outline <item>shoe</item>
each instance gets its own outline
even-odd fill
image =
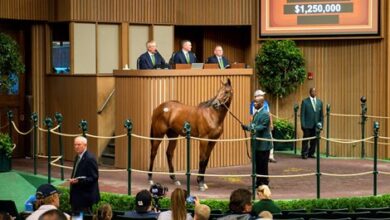
[[[317,158],[313,155],[309,155],[311,156],[308,156],[308,158]]]
[[[269,162],[272,163],[276,163],[278,162],[274,159],[269,159]]]

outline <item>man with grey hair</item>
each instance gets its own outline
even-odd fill
[[[69,180],[70,184],[70,202],[72,209],[73,214],[77,214],[83,212],[88,214],[92,214],[92,205],[97,203],[100,199],[100,196],[98,182],[99,175],[98,170],[98,165],[96,160],[94,156],[87,149],[87,140],[84,136],[79,136],[74,139],[74,149],[77,154],[74,160],[74,164],[72,174]]]
[[[173,63],[176,64],[190,64],[195,63],[197,62],[195,54],[191,52],[192,46],[192,45],[191,41],[187,40],[183,40],[181,43],[182,48],[181,50],[176,52],[173,57]]]
[[[147,51],[140,56],[137,61],[137,68],[140,69],[155,69],[159,68],[161,69],[168,68],[168,64],[166,64],[165,60],[157,50],[157,45],[155,41],[151,40],[146,43],[146,45]]]
[[[270,108],[268,103],[267,100],[264,99],[264,102],[263,107],[265,111],[269,113],[270,117],[270,134],[272,138],[273,123],[272,116],[270,112]],[[276,163],[277,162],[274,157],[274,145],[272,141],[271,143],[272,147],[270,151],[269,162],[274,163]],[[264,98],[265,94],[266,94],[264,91],[260,90],[256,90],[254,93],[254,97],[260,97],[260,96]],[[253,100],[251,103],[250,109],[250,113],[252,117],[253,116],[255,111],[254,104]]]

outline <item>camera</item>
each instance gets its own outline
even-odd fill
[[[187,203],[192,205],[195,204],[196,197],[189,195],[186,199],[186,201]]]
[[[156,211],[160,211],[160,208],[159,199],[165,196],[166,192],[168,192],[168,188],[167,187],[163,187],[161,184],[157,183],[155,184],[153,184],[150,188],[150,192],[152,195],[153,201],[153,205],[156,210]]]

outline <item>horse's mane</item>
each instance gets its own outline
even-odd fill
[[[203,108],[211,107],[213,103],[213,102],[216,98],[217,96],[214,97],[206,101],[202,102],[198,104],[198,107],[205,107]]]

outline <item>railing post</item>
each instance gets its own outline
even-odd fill
[[[330,135],[330,113],[331,107],[330,109],[330,104],[327,104],[326,110],[326,114],[327,120],[326,119],[327,124],[326,131],[326,139],[327,137],[326,144],[326,157],[329,157],[330,145],[329,139]]]
[[[51,133],[50,129],[52,128],[53,124],[52,118],[48,117],[45,119],[45,124],[47,128],[47,145],[48,163],[48,182],[50,185],[51,181],[51,138],[50,140]]]
[[[87,138],[86,135],[86,133],[88,129],[88,124],[86,120],[81,120],[80,124],[79,125],[82,130],[82,136],[86,138]]]
[[[131,195],[131,174],[132,176],[131,169],[131,134],[133,126],[132,122],[128,119],[127,119],[124,124],[124,126],[127,130],[128,144],[128,162],[127,166],[128,172],[128,195]]]
[[[250,124],[251,137],[252,161],[252,199],[255,200],[256,198],[256,154],[255,156],[256,148],[255,149],[256,141],[256,132],[254,124]]]
[[[191,133],[191,125],[187,122],[185,122],[184,125],[184,129],[186,134],[187,148],[187,165],[186,169],[187,183],[186,182],[187,187],[187,191],[188,195],[191,195],[190,190],[190,179],[191,175],[190,170],[190,153],[191,147],[190,149]]]
[[[365,139],[365,126],[367,118],[366,116],[367,112],[367,108],[366,101],[367,101],[365,96],[362,96],[360,100],[361,102],[361,130],[362,140]],[[361,143],[361,158],[364,158],[365,156],[365,143],[363,140]]]
[[[33,152],[34,174],[35,176],[37,173],[37,146],[38,126],[38,117],[36,112],[35,112],[31,114],[31,119],[33,122],[34,131],[33,144]]]
[[[298,118],[297,120],[298,111],[299,107],[298,104],[294,104],[294,138],[297,139],[297,122]],[[298,142],[294,141],[294,154],[296,154],[297,150],[297,143]]]
[[[13,128],[12,124],[13,116],[14,116],[12,110],[9,110],[7,113],[9,126],[9,130],[8,134],[9,132],[9,137],[10,137],[12,144],[13,142],[12,130]]]
[[[316,126],[316,138],[317,144],[316,151],[317,169],[316,167],[317,185],[317,199],[321,198],[320,197],[320,178],[321,174],[320,169],[320,141],[321,137],[320,136],[322,128],[322,124],[320,123],[319,122]]]
[[[379,128],[379,124],[376,120],[376,122],[374,122],[374,169],[373,173],[374,183],[374,196],[378,195],[377,194],[377,181],[378,171],[377,166],[378,148],[378,138]]]
[[[59,139],[59,144],[60,156],[61,156],[60,163],[62,167],[64,165],[64,151],[63,147],[62,136],[60,135],[58,135]],[[57,112],[56,114],[55,112],[55,118],[59,127],[58,129],[59,133],[62,133],[62,127],[63,117],[61,113]],[[64,169],[63,167],[60,168],[61,176],[61,180],[64,180]]]

